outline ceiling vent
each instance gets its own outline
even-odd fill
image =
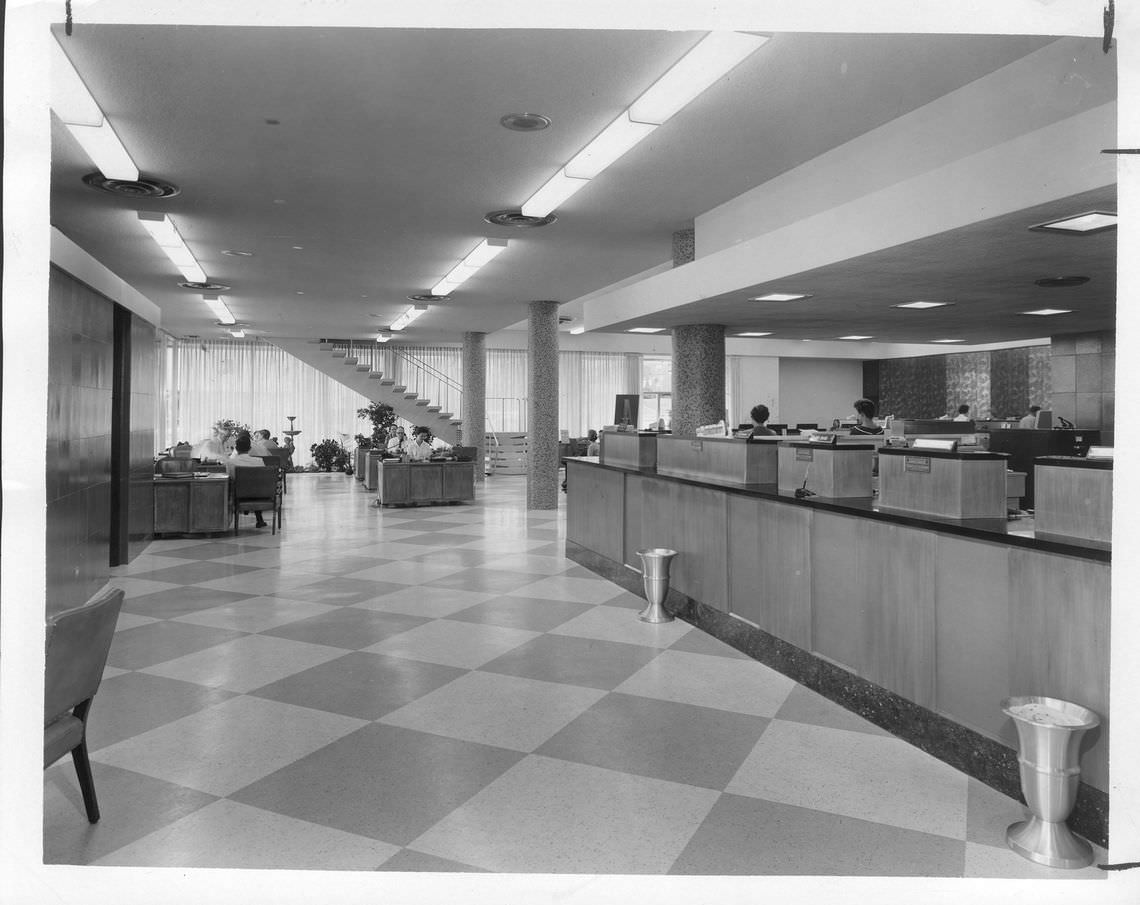
[[[180,287],[197,291],[215,293],[229,291],[231,287],[220,283],[206,282],[187,281],[178,283]]]
[[[540,227],[555,222],[558,218],[552,213],[542,217],[524,215],[520,210],[500,210],[491,212],[485,215],[484,221],[493,225],[506,226],[522,229]]]
[[[89,187],[119,196],[134,198],[169,198],[180,194],[181,189],[173,184],[140,175],[138,180],[120,180],[108,178],[99,172],[93,172],[83,177],[83,182]]]
[[[552,124],[550,118],[540,114],[528,113],[511,113],[500,118],[501,125],[510,130],[524,132],[533,132],[545,130]]]
[[[1037,279],[1035,282],[1037,286],[1048,288],[1070,287],[1075,286],[1082,285],[1090,281],[1089,276],[1059,276]]]
[[[558,324],[565,324],[569,323],[573,321],[573,317],[566,315],[560,315],[558,318]]]
[[[428,303],[449,301],[450,297],[446,295],[437,295],[429,293],[415,294],[406,296],[407,299],[414,302],[424,302]]]

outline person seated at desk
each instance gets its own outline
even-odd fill
[[[749,437],[768,436],[777,436],[775,431],[767,427],[766,423],[770,416],[769,408],[763,404],[758,404],[751,409],[750,416],[753,423],[753,427]]]
[[[1037,405],[1030,405],[1028,414],[1020,419],[1018,426],[1021,429],[1035,429],[1037,425],[1038,414],[1041,410],[1041,407]]]
[[[210,437],[198,442],[192,450],[192,457],[203,462],[224,462],[231,451],[226,449],[226,445],[229,441],[226,432],[215,429]]]
[[[431,458],[435,450],[429,439],[429,432],[427,428],[420,428],[416,430],[413,441],[406,445],[406,453],[411,461],[426,461]]]
[[[240,467],[265,467],[265,463],[261,459],[250,454],[251,446],[251,436],[243,431],[237,438],[234,451],[225,462],[228,475],[232,478],[236,469]],[[260,510],[255,511],[256,519],[255,527],[266,527],[267,525]]]
[[[404,453],[408,444],[406,433],[403,427],[398,427],[395,434],[387,440],[386,451],[391,454],[396,455],[400,455]]]
[[[856,424],[850,428],[850,435],[881,435],[884,431],[883,427],[877,424],[874,419],[876,409],[874,403],[870,399],[862,398],[855,401],[853,405],[856,416]]]
[[[600,444],[598,431],[590,428],[587,435],[587,446],[585,455],[595,457],[600,456]]]
[[[268,429],[261,429],[253,434],[251,438],[251,455],[258,457],[269,456],[286,458],[287,454],[277,443],[270,438],[270,433]]]
[[[971,419],[969,415],[969,405],[965,404],[961,404],[958,408],[957,413],[953,419],[954,421],[959,422],[970,421]]]

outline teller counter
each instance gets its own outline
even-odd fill
[[[880,510],[872,499],[797,498],[773,485],[701,481],[569,459],[566,556],[640,595],[638,549],[655,546],[675,549],[667,607],[700,628],[1015,798],[1019,788],[1016,729],[1001,710],[1000,701],[1014,695],[1045,695],[1077,702],[1098,712],[1104,721],[1082,752],[1082,789],[1071,826],[1093,839],[1107,834],[1110,551],[1103,545],[1042,539],[1001,518],[956,520]]]
[[[154,477],[154,535],[177,534],[199,534],[225,532],[232,528],[232,514],[230,502],[230,481],[226,472],[208,474],[174,473]]]
[[[602,462],[617,466],[637,468],[651,468],[656,466],[659,434],[655,432],[605,431],[600,438],[600,458]]]
[[[777,472],[777,450],[782,438],[777,436],[762,438],[745,439],[714,437],[694,437],[665,435],[658,440],[657,457],[657,471],[661,474],[705,480],[745,483],[775,483]]]
[[[378,500],[381,506],[416,504],[451,503],[470,501],[474,500],[474,462],[443,461],[439,462],[403,462],[399,460],[375,458],[370,464],[375,463],[377,470],[377,486]]]

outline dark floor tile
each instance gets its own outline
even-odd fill
[[[547,576],[526,574],[492,569],[471,568],[425,583],[429,586],[454,588],[491,593],[504,593],[535,582]]]
[[[132,672],[115,676],[103,681],[91,707],[87,733],[89,748],[91,752],[158,727],[233,697],[234,693],[218,688],[209,688],[195,684],[142,673]]]
[[[466,674],[466,670],[399,657],[355,651],[344,656],[267,685],[250,693],[255,696],[314,709],[328,711],[367,720],[375,720]]]
[[[727,794],[723,794],[670,869],[672,875],[787,875],[960,877],[964,874],[966,844],[962,841],[778,803]]]
[[[265,630],[259,634],[353,650],[360,650],[394,635],[407,631],[430,620],[416,616],[359,609],[348,606]]]
[[[483,665],[481,670],[547,681],[610,690],[623,682],[660,653],[657,649],[636,645],[567,636],[542,635]]]
[[[384,871],[417,872],[444,873],[452,872],[463,873],[484,873],[484,869],[408,849],[403,849],[381,865],[377,870]]]
[[[231,630],[212,628],[176,622],[163,621],[143,625],[117,632],[113,639],[107,661],[108,665],[127,670],[141,669],[214,646],[243,636],[248,633]]]
[[[179,584],[194,584],[238,575],[257,570],[261,567],[239,565],[209,561],[186,562],[173,566],[131,576],[135,578]]]
[[[343,575],[382,565],[394,561],[389,559],[351,554],[334,554],[328,556],[312,558],[307,558],[300,564],[305,570],[334,575]]]
[[[234,603],[257,595],[192,586],[186,586],[125,599],[121,608],[125,612],[161,619],[172,619],[186,614]]]
[[[185,560],[208,560],[245,553],[260,552],[267,548],[238,542],[217,541],[202,544],[166,550],[156,549],[147,549],[148,554]]]
[[[340,577],[336,577],[297,587],[275,590],[273,596],[333,605],[350,605],[404,588],[404,584]]]
[[[844,730],[863,732],[874,735],[890,736],[889,732],[809,689],[796,684],[775,716],[780,719]]]
[[[92,762],[94,781],[102,818],[98,824],[88,823],[71,758],[67,757],[44,773],[44,864],[86,864],[168,825],[215,800],[214,796],[113,766]]]
[[[769,722],[765,718],[679,703],[615,693],[603,698],[548,740],[535,753],[663,780],[723,790],[755,745]]]
[[[721,656],[736,659],[751,660],[747,655],[703,631],[696,630],[688,632],[670,646],[670,650]],[[636,597],[643,609],[646,605],[646,601]],[[606,605],[613,605],[611,601]]]
[[[413,530],[425,532],[412,536],[399,538],[397,543],[405,544],[444,547],[457,545],[468,541],[473,538],[458,535],[439,533],[438,529],[434,530],[429,526],[416,527],[401,525],[399,530]]]
[[[521,597],[502,596],[475,605],[450,615],[448,619],[544,632],[548,631],[594,607],[588,604]]]
[[[398,845],[409,843],[520,760],[522,753],[379,724],[369,724],[228,797],[258,807]]]
[[[500,558],[501,554],[488,553],[484,551],[460,549],[452,549],[432,551],[404,558],[407,562],[423,562],[468,568],[477,567],[494,558]]]

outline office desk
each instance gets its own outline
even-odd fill
[[[379,459],[378,464],[377,494],[380,505],[448,503],[474,500],[474,462],[407,462]]]
[[[154,481],[154,534],[189,534],[227,532],[231,526],[230,481],[226,473],[213,473],[204,476],[178,477],[155,476]]]

